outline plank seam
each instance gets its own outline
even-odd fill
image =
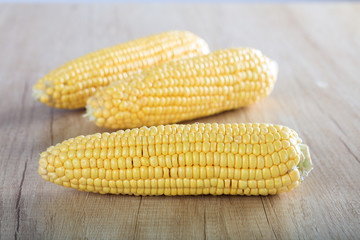
[[[135,223],[135,227],[133,237],[134,235],[133,239],[135,239],[138,226],[138,221],[140,209],[142,201],[142,196],[140,196],[140,200],[139,205],[137,211],[136,219]]]
[[[20,226],[20,201],[22,193],[22,188],[25,176],[25,173],[27,168],[28,158],[25,163],[24,169],[22,174],[22,178],[20,183],[19,190],[16,201],[16,218],[17,222],[15,234],[15,239],[18,239],[18,237]],[[32,156],[32,153],[31,154]]]
[[[266,218],[268,225],[270,226],[275,237],[275,239],[279,239],[278,238],[274,230],[272,225],[270,224],[266,210],[264,204],[263,199],[264,198],[260,196],[261,201],[263,208]]]

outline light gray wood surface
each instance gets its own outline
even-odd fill
[[[48,5],[0,4],[0,208],[0,239],[8,239],[203,239],[355,239],[360,237],[360,96],[360,3],[340,3],[316,4],[307,3],[285,5],[237,4],[173,4],[110,4]],[[102,195],[81,192],[57,186],[41,179],[37,172],[39,154],[49,146],[72,137],[103,131],[82,117],[83,110],[72,111],[51,109],[31,98],[31,86],[42,76],[52,69],[67,61],[95,50],[139,37],[172,29],[183,29],[192,31],[207,40],[212,50],[234,46],[251,46],[262,50],[265,54],[278,61],[280,68],[279,78],[273,93],[261,103],[244,108],[197,120],[201,122],[266,122],[283,124],[296,130],[310,149],[314,165],[314,169],[300,187],[288,193],[267,197],[220,196],[145,197]]]

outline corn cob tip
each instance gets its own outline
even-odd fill
[[[49,85],[49,83],[45,81],[41,83],[37,83],[37,84],[33,86],[32,91],[32,96],[34,99],[39,101],[45,104],[47,104],[49,103],[51,99],[50,100],[48,93],[47,95],[45,90]]]
[[[305,176],[306,177],[310,172],[313,168],[313,167],[310,155],[309,147],[305,144],[299,144],[300,149],[301,153],[302,153],[301,158],[297,166],[300,173],[300,178],[302,182]]]
[[[277,79],[278,77],[279,67],[277,62],[273,60],[272,60],[269,67],[270,69],[270,73],[271,71],[274,75],[274,79]]]
[[[86,113],[84,114],[83,115],[84,118],[88,118],[89,121],[95,121],[96,119],[94,115],[94,111],[91,105],[89,104],[87,104],[86,107]]]

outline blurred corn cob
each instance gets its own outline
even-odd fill
[[[89,98],[87,105],[87,116],[99,126],[116,129],[120,129],[173,123],[201,117],[244,106],[257,102],[270,94],[277,78],[278,70],[277,64],[257,50],[249,48],[234,48],[221,50],[197,57],[177,60],[155,66],[132,76],[128,79],[117,82],[99,90],[93,97]]]
[[[171,31],[142,38],[97,51],[71,61],[52,71],[38,82],[33,88],[33,94],[34,98],[51,107],[72,109],[81,108],[85,106],[87,98],[93,95],[96,90],[101,87],[106,86],[115,81],[122,80],[129,78],[133,73],[138,72],[142,69],[153,66],[159,63],[175,59],[197,56],[208,53],[209,49],[205,41],[192,33],[184,31]]]

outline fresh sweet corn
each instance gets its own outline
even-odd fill
[[[223,194],[242,195],[265,195],[286,192],[297,187],[312,168],[308,147],[302,143],[296,132],[286,127],[277,125],[252,123],[238,124],[195,123],[190,125],[173,125],[145,127],[118,131],[111,133],[94,134],[70,139],[49,148],[40,155],[39,172],[43,179],[67,187],[89,192],[102,193],[144,195],[191,195],[206,194],[219,195]]]
[[[125,81],[119,81],[96,92],[94,96],[89,99],[87,105],[87,116],[99,126],[116,129],[122,129],[163,124],[168,124],[201,117],[244,106],[257,102],[270,94],[277,78],[278,68],[276,63],[263,55],[260,51],[249,48],[235,48],[221,50],[205,55],[192,58],[178,60],[158,65],[143,71],[139,74],[134,75]]]
[[[209,53],[209,48],[205,41],[192,33],[184,31],[171,31],[142,38],[97,51],[71,61],[52,71],[38,82],[33,88],[33,94],[34,98],[51,107],[73,109],[85,107],[87,98],[93,95],[96,90],[101,87],[106,86],[115,81],[126,79],[133,74],[145,68],[150,67],[159,63],[181,58],[197,56]]]

